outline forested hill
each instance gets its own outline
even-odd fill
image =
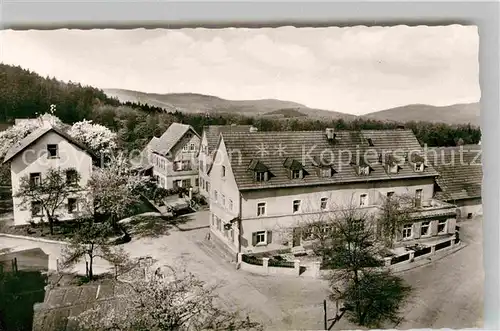
[[[477,144],[481,137],[480,129],[470,125],[450,125],[439,123],[413,122],[401,123],[383,121],[358,117],[353,120],[347,120],[342,118],[330,119],[321,119],[302,116],[293,118],[268,116],[247,116],[240,114],[203,114],[179,112],[170,112],[157,106],[129,102],[123,103],[107,96],[102,90],[74,83],[65,83],[52,78],[45,78],[35,73],[21,68],[0,64],[0,125],[4,123],[12,123],[15,118],[35,117],[37,113],[47,112],[53,103],[57,106],[55,115],[64,122],[71,124],[85,118],[106,126],[118,133],[123,149],[140,149],[154,136],[160,136],[173,121],[192,125],[200,133],[204,125],[248,124],[256,126],[260,131],[311,130],[323,130],[329,126],[341,130],[376,129],[394,129],[403,124],[414,132],[421,144],[432,146],[455,146],[459,141],[468,144]]]
[[[103,91],[95,88],[74,83],[67,83],[61,82],[53,78],[44,78],[34,72],[17,67],[0,64],[0,123],[11,122],[16,118],[33,117],[35,112],[43,112],[49,109],[51,104],[56,104],[58,116],[66,122],[74,122],[89,117],[93,109],[96,105],[103,104],[117,106],[121,104],[118,100],[109,98]]]

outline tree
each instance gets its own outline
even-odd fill
[[[405,284],[402,279],[393,275],[386,271],[364,271],[362,276],[358,284],[352,282],[343,295],[345,307],[357,306],[357,310],[352,310],[348,309],[346,313],[349,320],[357,324],[371,328],[382,328],[385,321],[389,321],[397,324],[400,320],[399,311],[401,305],[408,297],[411,291],[411,287]]]
[[[76,264],[84,257],[88,263],[88,272],[87,276],[89,280],[93,280],[94,276],[93,269],[93,265],[97,257],[116,265],[123,263],[126,259],[126,255],[122,248],[113,247],[108,238],[111,232],[109,225],[105,223],[96,223],[91,219],[81,219],[80,226],[71,239],[69,245],[63,248],[63,254],[61,265],[64,268],[68,268]]]
[[[32,132],[40,126],[35,122],[29,121],[25,121],[10,127],[6,130],[0,132],[0,159],[4,158],[8,150],[16,143],[20,141],[27,136]]]
[[[31,178],[29,174],[21,179],[19,189],[14,196],[20,198],[20,206],[33,207],[33,203],[37,203],[41,211],[45,212],[50,228],[50,234],[53,234],[53,225],[56,214],[58,210],[74,192],[77,192],[81,189],[79,185],[80,176],[76,170],[71,168],[62,170],[62,169],[49,168],[47,172],[43,174],[43,177]],[[68,182],[67,171],[71,171],[73,175],[71,183]]]
[[[117,222],[121,218],[126,217],[132,206],[139,202],[141,198],[139,192],[147,185],[149,178],[132,172],[129,162],[123,154],[113,155],[104,167],[96,169],[93,173],[88,183],[88,193],[93,204],[89,206],[90,212],[96,216],[101,215],[116,229],[118,226]]]
[[[137,277],[132,281],[121,283],[120,287],[125,294],[119,298],[119,304],[111,303],[106,306],[87,310],[75,318],[81,330],[106,331],[116,330],[129,331],[149,330],[153,331],[168,330],[262,330],[261,325],[252,321],[248,318],[241,318],[239,313],[223,308],[222,300],[216,293],[217,286],[209,286],[190,273],[169,268],[164,270],[158,269],[154,272],[148,271],[145,277]]]
[[[383,266],[382,256],[385,246],[376,232],[377,219],[375,214],[354,205],[352,201],[344,206],[335,206],[332,211],[321,218],[317,224],[319,230],[323,230],[324,234],[317,238],[322,242],[316,246],[316,250],[322,258],[323,267],[331,270],[329,277],[331,291],[330,300],[343,300],[350,320],[360,325],[365,326],[381,323],[397,315],[398,308],[409,291],[409,287],[399,286],[402,281],[386,272],[380,271]],[[377,287],[370,293],[369,285],[372,280],[377,282]],[[382,306],[385,311],[376,309]],[[398,284],[393,286],[394,281]]]
[[[95,124],[89,120],[85,120],[74,123],[67,133],[80,141],[90,148],[94,153],[102,157],[109,157],[117,146],[116,141],[117,135],[105,126],[99,124]]]
[[[404,194],[402,195],[394,195],[390,197],[386,197],[381,206],[381,212],[379,218],[379,223],[380,235],[387,247],[392,248],[397,237],[400,233],[404,224],[413,222],[412,216],[418,209],[415,199],[409,195]]]

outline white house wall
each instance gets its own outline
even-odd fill
[[[92,159],[90,155],[78,147],[72,144],[58,134],[53,132],[49,132],[33,144],[12,159],[11,166],[12,189],[14,210],[14,224],[19,225],[26,224],[32,219],[30,206],[21,206],[19,198],[14,197],[19,190],[21,179],[31,173],[41,173],[42,181],[48,169],[53,168],[67,169],[72,168],[77,170],[81,178],[79,185],[84,188],[87,184],[92,172]],[[54,159],[47,158],[47,144],[58,144],[58,149],[59,157]],[[58,213],[61,219],[66,219],[73,217],[67,213],[63,205]],[[81,192],[75,194],[73,197],[81,196]]]

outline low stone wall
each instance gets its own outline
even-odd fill
[[[293,267],[269,266],[269,261],[270,259],[266,257],[262,258],[256,258],[262,261],[262,265],[244,262],[243,254],[238,252],[238,259],[237,264],[239,267],[239,269],[258,274],[271,275],[277,275],[300,276],[300,260],[293,260]]]
[[[429,245],[419,250],[410,250],[406,253],[398,256],[392,257],[388,257],[384,258],[385,266],[390,268],[397,267],[401,264],[406,263],[410,263],[424,259],[428,259],[436,254],[436,252],[445,251],[452,249],[456,246],[460,244],[460,240],[454,237],[446,240]]]

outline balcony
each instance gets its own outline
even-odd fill
[[[412,212],[412,216],[416,218],[428,218],[440,216],[448,216],[452,217],[456,216],[456,205],[448,203],[435,199],[429,199],[422,201],[421,205],[418,210],[413,213]]]

